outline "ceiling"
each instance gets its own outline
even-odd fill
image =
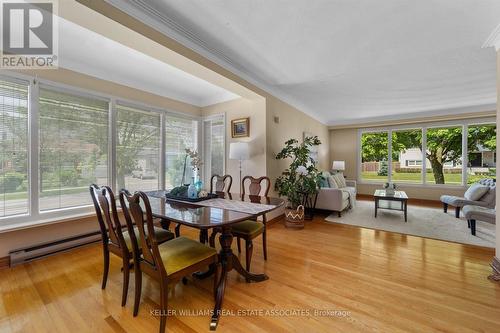
[[[333,125],[355,123],[360,121],[401,118],[491,110],[496,100],[496,63],[494,50],[480,47],[500,21],[500,0],[383,0],[248,0],[244,1],[224,0],[147,0],[106,0],[112,4],[158,29],[302,110],[324,123]]]
[[[60,18],[59,23],[59,66],[68,69],[151,93],[202,107],[238,98],[238,96],[226,90],[176,68],[166,63],[144,54],[82,27],[64,19]]]

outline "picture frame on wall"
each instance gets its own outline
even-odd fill
[[[231,126],[232,138],[250,137],[250,118],[248,117],[246,118],[235,119],[231,121]]]

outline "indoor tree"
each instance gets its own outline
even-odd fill
[[[290,159],[291,162],[288,168],[276,179],[275,188],[279,195],[287,197],[289,203],[294,210],[304,201],[304,197],[308,195],[315,194],[318,190],[320,173],[317,168],[315,161],[310,157],[311,147],[320,145],[321,143],[317,136],[312,137],[306,137],[302,143],[295,139],[290,139],[285,142],[285,147],[276,155],[276,159]]]

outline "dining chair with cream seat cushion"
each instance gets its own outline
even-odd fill
[[[130,269],[130,262],[133,258],[132,250],[132,244],[130,234],[130,230],[138,231],[133,227],[131,222],[127,218],[125,228],[122,224],[119,218],[114,194],[110,187],[106,186],[99,187],[93,183],[89,189],[94,206],[101,233],[103,249],[104,262],[104,266],[102,282],[102,290],[106,287],[109,270],[109,254],[110,252],[122,258],[123,284],[122,299],[122,306],[125,306],[127,298]],[[175,237],[173,234],[160,228],[155,228],[158,229],[157,240],[160,244]]]
[[[142,272],[159,282],[160,286],[160,309],[162,314],[167,313],[168,291],[169,285],[182,279],[187,276],[213,265],[215,266],[214,286],[213,291],[215,296],[216,287],[220,274],[218,260],[218,255],[215,249],[193,240],[185,237],[178,237],[162,244],[158,243],[157,239],[156,230],[153,224],[153,219],[150,202],[145,192],[137,192],[133,195],[123,190],[120,193],[120,202],[126,215],[132,218],[138,228],[138,238],[133,233],[131,239],[133,250],[135,277],[135,285],[134,316],[138,315],[142,285]],[[165,333],[167,316],[161,314],[159,333]]]

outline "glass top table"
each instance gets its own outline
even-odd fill
[[[375,190],[374,196],[375,206],[375,218],[377,218],[377,214],[379,209],[393,210],[402,211],[404,214],[404,219],[407,223],[407,208],[408,198],[407,194],[403,191],[394,191],[394,194],[389,194],[383,189]]]
[[[166,191],[151,191],[146,193],[150,202],[153,216],[160,219],[162,227],[168,229],[171,222],[177,223],[176,236],[180,234],[179,229],[180,225],[197,229],[205,233],[210,229],[214,229],[221,234],[219,240],[221,247],[219,254],[219,260],[222,267],[221,276],[217,286],[215,306],[210,325],[210,330],[215,330],[218,324],[226,285],[227,275],[233,268],[248,281],[260,282],[268,279],[267,274],[253,274],[244,269],[237,256],[233,253],[231,248],[233,237],[231,230],[231,225],[262,215],[265,222],[265,214],[277,209],[286,203],[283,199],[264,196],[255,196],[216,192],[218,199],[228,200],[228,206],[232,209],[206,206],[203,202],[195,203],[165,198]],[[235,210],[238,205],[231,205],[230,201],[234,201],[258,204],[260,209],[258,214],[251,214]],[[215,267],[211,267],[209,271],[196,275],[200,278],[208,277],[215,272]]]

